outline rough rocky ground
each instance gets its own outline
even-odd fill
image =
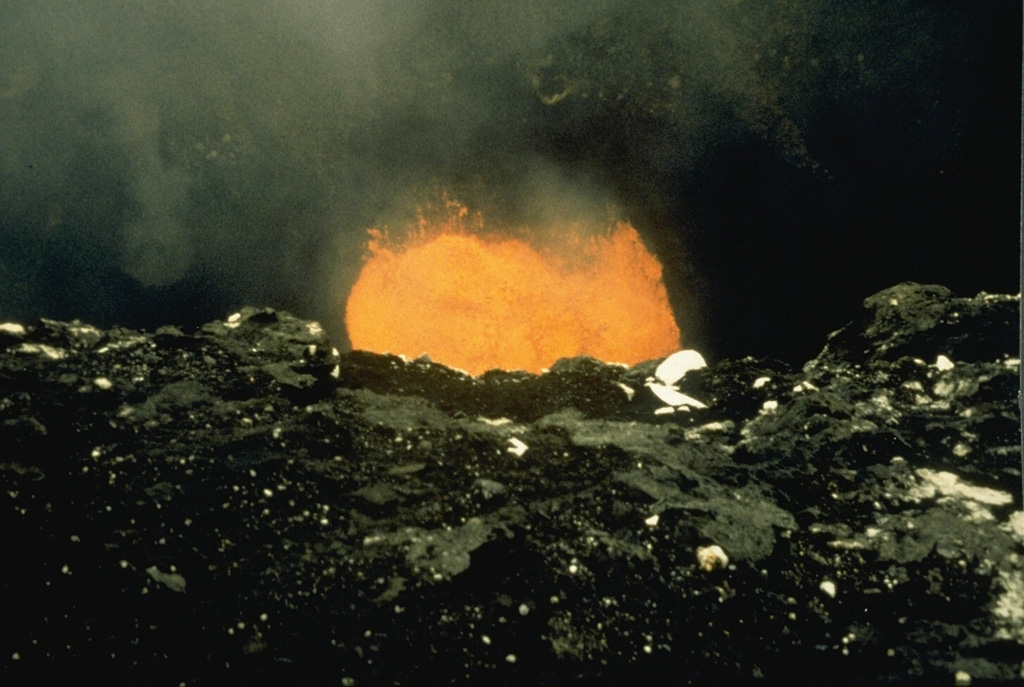
[[[649,385],[660,360],[627,368],[583,358],[561,361],[544,375],[496,371],[474,378],[425,360],[333,351],[319,326],[279,312],[250,309],[189,334],[170,326],[151,333],[44,320],[33,326],[0,325],[0,466],[5,553],[0,598],[8,629],[0,657],[5,684],[22,684],[67,667],[117,683],[184,685],[303,680],[304,684],[553,684],[631,680],[680,683],[764,678],[795,683],[980,685],[1024,682],[1024,559],[1019,406],[1019,296],[955,297],[942,287],[902,284],[865,299],[865,310],[801,369],[747,357],[688,372],[673,390],[707,406],[680,405],[673,413]]]

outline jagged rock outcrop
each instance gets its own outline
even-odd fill
[[[1024,607],[1018,347],[1019,296],[954,297],[942,287],[903,284],[866,299],[864,316],[832,335],[821,354],[798,371],[776,361],[747,358],[689,371],[672,390],[704,404],[670,406],[649,386],[660,360],[627,369],[584,358],[560,361],[543,375],[496,371],[475,378],[425,360],[333,350],[320,327],[280,312],[250,309],[189,334],[169,326],[151,333],[51,321],[0,327],[0,468],[7,555],[0,591],[11,634],[0,661],[11,685],[59,668],[89,669],[113,679],[185,684],[302,679],[311,684],[555,683],[671,675],[675,682],[762,678],[870,684],[1020,681],[1024,654]]]

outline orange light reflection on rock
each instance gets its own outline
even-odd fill
[[[447,217],[432,223],[421,214],[418,229],[397,246],[379,230],[370,230],[369,255],[347,301],[346,322],[353,348],[415,357],[425,353],[438,362],[476,374],[495,368],[540,371],[562,357],[588,355],[602,360],[630,364],[666,355],[680,348],[680,333],[669,306],[660,263],[645,249],[635,228],[622,221],[595,237],[570,227],[560,232],[540,250],[517,238],[495,238],[479,234],[483,218],[470,215],[465,207],[455,205]]]

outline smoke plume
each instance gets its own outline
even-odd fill
[[[1019,98],[1019,10],[1010,3],[848,3],[831,0],[758,3],[729,0],[527,0],[520,2],[281,0],[182,0],[160,3],[70,3],[57,0],[9,0],[0,7],[0,319],[80,318],[104,325],[198,324],[248,304],[284,308],[322,322],[344,343],[344,301],[362,263],[367,227],[406,222],[417,206],[447,192],[510,229],[608,217],[609,206],[630,219],[665,265],[670,296],[686,340],[729,351],[752,345],[767,354],[791,352],[776,332],[802,324],[814,308],[906,278],[997,290],[1017,279],[978,280],[957,273],[955,252],[931,247],[922,255],[929,269],[911,266],[914,245],[977,212],[978,202],[1009,213],[996,194],[1015,189]],[[842,234],[842,266],[818,264],[835,241]],[[1003,238],[980,245],[1006,268]],[[891,257],[875,261],[871,279],[862,277],[885,240]],[[832,277],[850,286],[807,285]]]

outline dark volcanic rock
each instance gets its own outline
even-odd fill
[[[37,680],[52,669],[90,670],[114,680],[177,684],[301,681],[334,685],[456,683],[546,684],[630,678],[699,682],[729,678],[876,684],[1020,681],[1024,659],[1024,615],[1017,296],[954,297],[941,287],[904,284],[867,298],[865,316],[832,336],[825,350],[800,372],[763,360],[726,361],[686,374],[677,389],[708,407],[670,411],[646,386],[658,361],[628,369],[583,358],[558,362],[546,375],[493,371],[476,378],[427,361],[333,350],[318,325],[268,310],[248,310],[189,335],[167,326],[153,334],[44,320],[34,327],[0,326],[0,470],[5,486],[3,605],[10,633],[1,660],[9,685]]]

